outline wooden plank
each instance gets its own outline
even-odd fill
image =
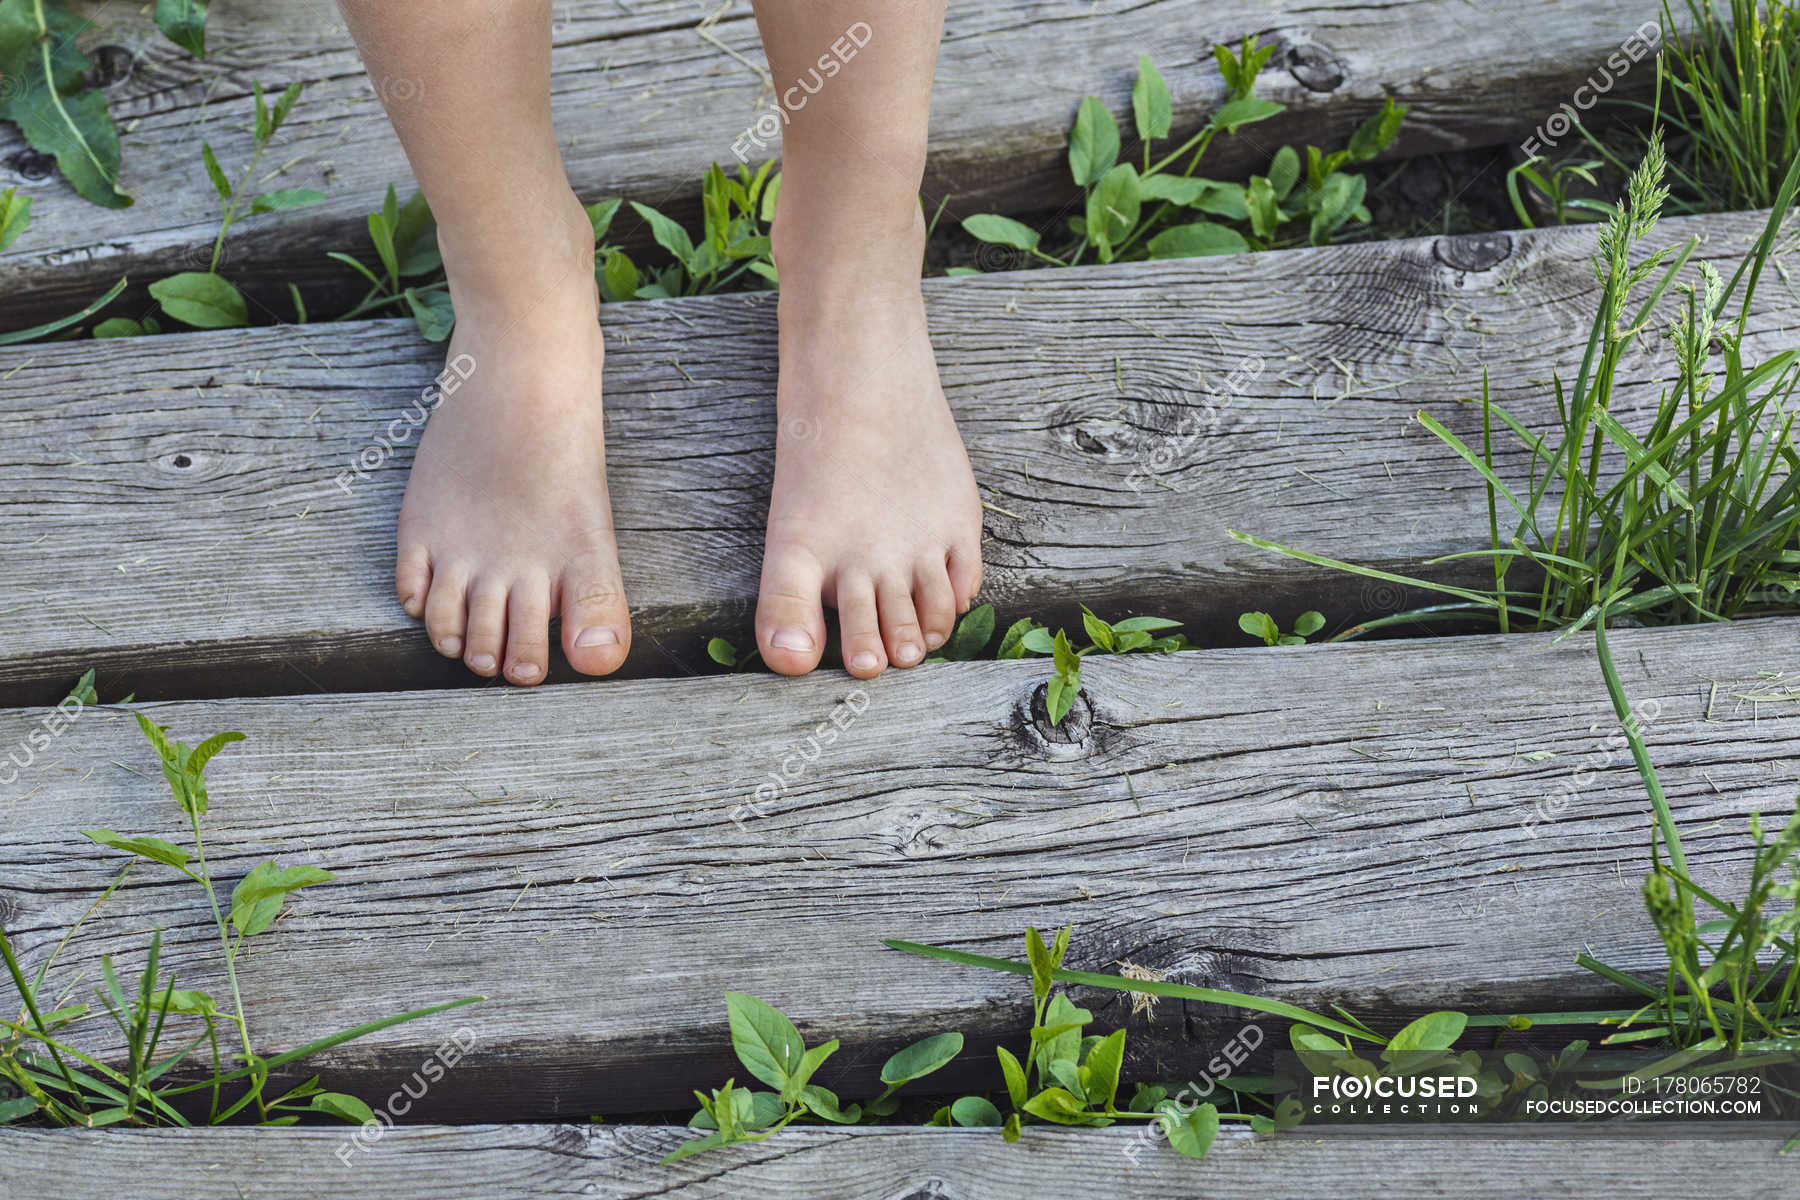
[[[1479,478],[1411,420],[1423,406],[1467,439],[1480,437],[1479,413],[1460,403],[1492,365],[1494,398],[1540,428],[1555,423],[1551,371],[1574,376],[1595,304],[1591,229],[935,281],[926,289],[942,371],[987,500],[986,595],[1010,614],[1073,621],[1077,599],[1106,612],[1150,611],[1191,622],[1194,635],[1239,645],[1238,612],[1320,610],[1344,625],[1409,603],[1397,590],[1304,566],[1229,541],[1231,527],[1393,569],[1487,543],[1487,500]],[[376,444],[395,417],[416,405],[440,353],[397,322],[23,347],[0,353],[0,469],[12,518],[0,523],[0,695],[14,704],[55,702],[83,669],[99,667],[112,695],[191,696],[429,686],[472,678],[437,655],[391,594],[392,531],[412,447],[385,456]],[[756,594],[773,437],[774,304],[763,294],[609,307],[608,406],[612,495],[636,631],[631,672],[668,674],[694,667],[707,633],[747,634]],[[1660,238],[1705,235],[1702,258],[1734,263],[1764,221],[1752,214],[1665,223]],[[1614,409],[1631,425],[1671,368],[1658,340],[1626,358]],[[1771,279],[1752,327],[1770,347],[1792,344],[1800,303]],[[365,452],[378,464],[364,481],[345,475]],[[1473,582],[1485,567],[1468,561],[1455,568]]]
[[[1210,171],[1228,175],[1259,169],[1285,140],[1336,146],[1390,94],[1415,106],[1396,151],[1414,153],[1496,143],[1537,128],[1588,78],[1611,79],[1605,60],[1657,12],[1637,0],[1490,0],[1477,6],[1413,0],[1373,6],[1349,1],[1187,0],[1153,5],[1117,0],[1075,6],[1053,0],[986,0],[951,6],[936,82],[928,198],[952,197],[951,218],[991,209],[1033,211],[1054,208],[1067,197],[1066,134],[1081,97],[1092,93],[1126,116],[1138,54],[1152,55],[1173,89],[1178,136],[1194,129],[1224,98],[1211,47],[1253,34],[1282,45],[1259,94],[1292,106],[1282,117],[1213,149]],[[122,46],[137,55],[134,73],[109,92],[126,145],[122,185],[139,199],[130,210],[109,211],[85,203],[28,156],[11,126],[0,131],[0,184],[22,182],[38,198],[32,231],[0,258],[0,327],[21,327],[79,307],[125,273],[138,283],[207,264],[216,229],[217,203],[198,164],[199,140],[208,137],[227,164],[247,160],[250,84],[276,89],[298,79],[311,87],[267,164],[286,186],[319,187],[332,197],[320,207],[244,221],[228,243],[224,272],[263,299],[275,320],[291,316],[283,284],[352,278],[322,255],[366,246],[365,216],[390,182],[404,185],[411,175],[333,4],[326,0],[217,4],[208,27],[209,59],[196,62],[161,39],[136,8],[94,2],[89,9],[103,29],[89,41]],[[714,0],[566,0],[555,5],[554,102],[571,179],[585,199],[611,194],[697,207],[698,178],[709,163],[734,161],[734,143],[755,120],[765,92],[757,75],[695,33]],[[759,65],[763,60],[748,4],[734,4],[713,28],[714,36]],[[1653,71],[1627,72],[1617,95],[1650,85]]]
[[[787,1129],[754,1146],[715,1152],[664,1169],[658,1160],[688,1135],[685,1130],[655,1126],[510,1125],[405,1127],[389,1132],[368,1151],[340,1153],[350,1135],[335,1129],[164,1131],[15,1131],[0,1133],[0,1168],[45,1200],[87,1200],[100,1179],[128,1188],[137,1200],[224,1200],[301,1188],[319,1194],[415,1195],[438,1198],[590,1196],[607,1200],[697,1200],[755,1195],[865,1200],[1029,1200],[1053,1193],[1268,1200],[1327,1193],[1341,1200],[1585,1200],[1596,1195],[1639,1195],[1647,1179],[1704,1179],[1721,1195],[1768,1200],[1791,1193],[1792,1166],[1775,1153],[1786,1131],[1698,1123],[1675,1132],[1638,1127],[1446,1129],[1301,1132],[1264,1139],[1227,1127],[1204,1161],[1185,1160],[1157,1146],[1128,1158],[1135,1131],[1030,1129],[1016,1146],[1003,1146],[993,1130]]]
[[[1438,1007],[1505,1012],[1589,1008],[1618,999],[1574,959],[1583,949],[1629,972],[1660,973],[1664,954],[1640,901],[1650,821],[1588,645],[1520,635],[1090,660],[1079,737],[1050,742],[1028,715],[1042,662],[941,664],[854,687],[842,677],[629,681],[550,688],[150,704],[145,711],[189,742],[226,728],[249,735],[213,762],[205,846],[222,882],[269,858],[324,865],[340,882],[308,891],[239,968],[259,1047],[270,1054],[379,1015],[479,993],[487,1003],[381,1033],[316,1060],[335,1086],[380,1097],[461,1026],[476,1046],[420,1105],[419,1120],[569,1117],[678,1107],[731,1072],[721,992],[749,990],[791,1013],[811,1040],[843,1039],[827,1084],[859,1092],[900,1041],[959,1028],[980,1048],[1029,1022],[1028,992],[1015,977],[921,960],[880,946],[892,936],[1018,957],[1024,925],[1077,927],[1070,965],[1110,971],[1126,960],[1188,982],[1349,1009],[1375,1022]],[[1749,812],[1791,813],[1800,771],[1800,711],[1793,676],[1800,619],[1617,634],[1616,659],[1641,712],[1698,880],[1726,895],[1741,889]],[[175,836],[179,818],[129,713],[84,712],[0,794],[0,917],[31,971],[118,869],[77,830]],[[218,989],[209,912],[193,884],[146,866],[85,927],[50,978],[92,983],[100,953],[135,962],[153,924],[185,986]],[[1133,1027],[1132,1078],[1185,1077],[1242,1027],[1242,1016],[1167,1002]],[[16,747],[41,726],[37,710],[0,712],[0,746]],[[1106,1023],[1126,1020],[1116,993],[1086,998]],[[983,1047],[967,1071],[984,1072],[994,1060]]]

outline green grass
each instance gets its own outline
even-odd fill
[[[200,822],[210,805],[204,775],[208,761],[243,734],[222,732],[191,748],[139,714],[138,725],[158,755],[164,777],[188,822],[191,846],[103,829],[83,831],[90,842],[132,856],[110,885],[64,935],[33,977],[26,974],[7,935],[0,929],[0,960],[20,1003],[17,1019],[0,1018],[0,1125],[29,1119],[51,1125],[190,1125],[193,1105],[206,1101],[203,1124],[247,1120],[266,1125],[290,1125],[305,1116],[326,1116],[360,1124],[373,1118],[368,1106],[355,1096],[322,1090],[316,1077],[274,1096],[267,1089],[273,1071],[379,1030],[476,1002],[473,997],[406,1012],[336,1032],[279,1055],[264,1057],[256,1051],[239,991],[236,964],[245,941],[268,930],[293,892],[332,880],[331,873],[310,865],[259,864],[241,880],[223,905],[207,862]],[[169,868],[201,888],[212,914],[230,999],[227,1004],[202,991],[176,988],[176,976],[162,973],[160,928],[153,931],[142,968],[131,988],[123,986],[111,955],[101,957],[102,985],[94,990],[99,1009],[46,987],[51,966],[84,924],[122,885],[140,860]],[[70,1035],[102,1013],[112,1022],[126,1051],[123,1067],[104,1061],[74,1045]],[[196,1082],[170,1083],[176,1069],[202,1056],[208,1064]],[[95,702],[90,671],[71,695],[85,705]]]
[[[1512,630],[1576,630],[1592,625],[1602,611],[1646,625],[1722,621],[1749,613],[1792,610],[1800,599],[1800,473],[1791,404],[1800,373],[1800,348],[1754,360],[1744,342],[1753,296],[1775,257],[1800,179],[1800,159],[1790,167],[1763,233],[1729,280],[1703,261],[1696,281],[1679,282],[1699,241],[1639,254],[1655,227],[1666,196],[1662,144],[1654,139],[1621,207],[1602,230],[1595,266],[1603,290],[1575,380],[1553,379],[1558,425],[1543,436],[1493,402],[1485,373],[1480,398],[1482,441],[1474,448],[1425,412],[1419,422],[1482,477],[1488,495],[1489,547],[1436,561],[1473,558],[1491,561],[1493,586],[1452,586],[1326,558],[1233,530],[1236,539],[1304,561],[1447,594],[1453,601],[1380,619],[1350,632],[1453,616]],[[1659,316],[1669,319],[1665,383],[1642,438],[1628,431],[1613,412],[1622,361],[1652,331]],[[1524,477],[1502,478],[1494,441],[1509,438],[1529,455]]]

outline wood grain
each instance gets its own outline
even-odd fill
[[[1238,612],[1323,610],[1337,629],[1420,599],[1241,546],[1225,535],[1233,527],[1330,555],[1401,569],[1487,543],[1487,499],[1478,477],[1412,420],[1423,407],[1470,441],[1480,439],[1480,411],[1462,403],[1492,367],[1494,399],[1540,429],[1555,424],[1552,372],[1574,377],[1595,303],[1592,230],[1569,230],[932,281],[926,292],[943,377],[986,498],[986,594],[1006,615],[1075,622],[1081,600],[1110,617],[1148,611],[1186,621],[1198,639],[1239,645]],[[404,323],[384,322],[23,347],[0,353],[0,703],[53,703],[86,668],[98,667],[109,696],[205,696],[399,688],[472,681],[461,666],[438,658],[391,592],[392,535],[412,442],[388,455],[376,444],[436,371],[437,354]],[[671,674],[697,668],[707,634],[749,639],[773,451],[774,297],[751,294],[608,307],[609,476],[636,636],[630,673]],[[1759,214],[1664,222],[1655,240],[1706,239],[1698,257],[1733,264],[1764,225]],[[1655,337],[1624,360],[1614,411],[1635,425],[1671,370]],[[1800,329],[1800,301],[1771,273],[1752,324],[1760,347],[1786,349]],[[377,464],[366,478],[337,483],[365,452]],[[1454,568],[1472,582],[1486,569],[1471,560]]]
[[[1507,141],[1540,126],[1588,78],[1611,79],[1605,60],[1657,11],[1640,0],[1394,0],[1379,4],[1253,0],[984,0],[952,5],[936,77],[927,200],[950,197],[949,220],[984,210],[1039,211],[1060,205],[1071,191],[1064,155],[1067,132],[1083,95],[1101,96],[1130,129],[1129,97],[1139,53],[1155,59],[1173,92],[1178,138],[1193,130],[1225,98],[1211,46],[1252,34],[1281,46],[1258,93],[1291,106],[1286,114],[1215,146],[1208,170],[1226,176],[1260,169],[1284,141],[1335,147],[1390,94],[1414,106],[1396,153],[1428,152]],[[258,175],[266,187],[318,187],[331,197],[323,206],[245,220],[229,239],[223,272],[255,295],[265,319],[292,319],[285,282],[344,287],[355,278],[323,257],[326,250],[367,251],[365,217],[391,182],[405,187],[411,174],[331,0],[242,0],[213,4],[206,61],[196,61],[161,38],[138,7],[92,0],[87,10],[101,26],[87,44],[119,46],[136,56],[132,73],[108,92],[125,141],[122,186],[138,198],[134,208],[110,211],[88,204],[32,161],[12,127],[0,128],[0,186],[19,182],[37,198],[31,231],[0,258],[0,328],[19,328],[80,307],[124,274],[141,287],[163,275],[207,266],[219,207],[198,160],[203,136],[231,169],[248,160],[252,83],[276,91],[296,80],[310,88]],[[734,163],[734,143],[754,122],[765,94],[758,74],[700,38],[694,28],[715,0],[559,0],[554,9],[553,107],[571,179],[585,200],[612,193],[697,212],[698,178],[711,162]],[[712,32],[753,63],[764,62],[748,3],[731,4]],[[384,86],[399,99],[430,103],[430,88],[455,85],[449,80],[391,80]],[[1654,72],[1646,64],[1627,74],[1615,95],[1650,85]]]
[[[1517,635],[1090,660],[1075,740],[1049,740],[1027,714],[1047,671],[1040,661],[934,665],[854,687],[841,677],[628,681],[549,688],[147,704],[143,711],[191,743],[225,728],[248,734],[212,763],[205,845],[222,885],[267,859],[325,866],[339,881],[309,890],[245,956],[240,972],[258,1046],[269,1054],[381,1015],[475,994],[487,1003],[386,1031],[314,1060],[333,1086],[383,1098],[456,1029],[469,1029],[476,1046],[419,1106],[421,1120],[557,1119],[674,1108],[731,1074],[722,992],[747,990],[790,1012],[810,1041],[843,1040],[825,1082],[857,1095],[900,1043],[953,1028],[974,1048],[941,1087],[987,1086],[994,1039],[1020,1037],[1030,997],[1019,978],[927,961],[881,947],[891,936],[1020,958],[1025,925],[1076,927],[1070,965],[1109,971],[1129,961],[1185,982],[1349,1009],[1380,1026],[1433,1007],[1502,1012],[1589,1008],[1618,999],[1574,959],[1583,950],[1631,973],[1659,973],[1664,956],[1639,894],[1648,859],[1649,813],[1587,643]],[[1800,619],[1617,634],[1616,659],[1645,725],[1697,879],[1724,895],[1742,888],[1749,813],[1790,816],[1800,778]],[[120,861],[84,842],[83,828],[177,838],[179,816],[129,713],[85,711],[0,792],[0,915],[29,972],[110,880]],[[152,925],[165,929],[164,960],[187,987],[220,988],[205,897],[167,870],[142,864],[59,959],[50,983],[86,994],[103,953],[136,970]],[[1128,1078],[1188,1078],[1245,1019],[1210,1006],[1167,1001],[1134,1028]],[[44,714],[0,712],[0,747],[21,746]],[[1118,994],[1085,996],[1104,1023],[1127,1022]]]
[[[1156,1145],[1129,1159],[1133,1131],[1029,1129],[1018,1145],[1004,1146],[992,1130],[788,1129],[757,1145],[711,1153],[665,1168],[657,1164],[688,1132],[657,1126],[413,1126],[389,1132],[367,1152],[337,1156],[349,1133],[332,1129],[169,1131],[15,1131],[0,1133],[0,1167],[46,1200],[88,1200],[98,1180],[115,1181],[140,1200],[236,1200],[301,1188],[321,1194],[427,1195],[437,1200],[585,1196],[608,1200],[733,1200],[744,1195],[869,1200],[1034,1200],[1046,1193],[1116,1195],[1121,1188],[1147,1200],[1200,1196],[1221,1200],[1281,1200],[1328,1191],[1339,1200],[1586,1200],[1594,1195],[1638,1195],[1648,1179],[1705,1179],[1723,1195],[1750,1200],[1775,1200],[1792,1189],[1792,1166],[1774,1152],[1786,1135],[1767,1126],[1691,1125],[1673,1133],[1636,1127],[1447,1129],[1431,1132],[1387,1127],[1357,1133],[1304,1131],[1268,1139],[1228,1126],[1203,1162],[1183,1159]]]

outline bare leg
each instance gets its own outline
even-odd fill
[[[621,665],[630,641],[605,480],[601,393],[603,342],[597,321],[591,228],[564,176],[549,109],[550,0],[341,0],[342,9],[435,215],[457,321],[448,351],[474,359],[474,375],[432,415],[418,448],[399,521],[395,587],[409,615],[423,618],[435,647],[484,676],[502,672],[512,683],[536,684],[549,670],[549,620],[560,613],[564,653],[579,671],[601,675]]]
[[[924,167],[931,87],[945,0],[754,0],[774,79],[791,116],[783,135],[783,176],[773,236],[779,276],[780,429],[756,627],[763,658],[777,672],[796,674],[816,667],[824,644],[823,603],[837,608],[845,664],[858,677],[876,676],[890,663],[911,667],[944,641],[980,586],[981,509],[968,460],[939,383],[919,285],[925,231],[917,197]],[[815,73],[823,54],[840,64],[836,74]],[[865,42],[847,59],[841,49]]]

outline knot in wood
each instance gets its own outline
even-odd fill
[[[1035,687],[1030,700],[1030,716],[1033,729],[1048,749],[1053,751],[1058,748],[1085,749],[1091,740],[1094,720],[1093,708],[1085,688],[1078,692],[1073,704],[1060,724],[1051,724],[1048,708],[1048,682]]]
[[[108,44],[97,47],[90,52],[91,67],[87,74],[87,83],[94,88],[112,88],[130,78],[135,60],[131,51],[120,45]]]
[[[1347,79],[1347,68],[1341,59],[1330,49],[1303,36],[1296,36],[1285,39],[1285,48],[1278,61],[1301,85],[1314,92],[1329,93],[1341,88]]]
[[[1439,237],[1434,244],[1434,256],[1444,265],[1459,271],[1481,272],[1492,269],[1510,258],[1513,246],[1511,235],[1503,232],[1490,232]]]

